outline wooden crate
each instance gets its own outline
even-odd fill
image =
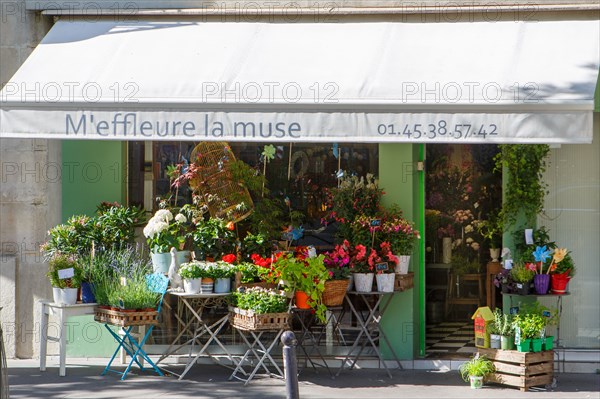
[[[522,391],[527,391],[530,387],[547,385],[553,383],[554,357],[554,351],[532,352],[521,352],[515,351],[479,348],[478,352],[493,361],[497,371],[485,379],[489,382],[493,382],[518,388]]]
[[[406,274],[402,274],[396,273],[395,276],[394,291],[399,291],[401,292],[414,287],[414,272],[409,272]]]
[[[94,310],[94,320],[101,323],[105,323],[121,327],[141,325],[158,325],[158,314],[157,310],[139,311],[125,311],[96,307]]]
[[[230,307],[229,320],[230,324],[236,328],[243,330],[261,331],[262,330],[278,330],[282,328],[287,328],[289,325],[289,313],[275,313],[257,314],[252,311],[245,310],[234,307]]]

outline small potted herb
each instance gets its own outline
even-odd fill
[[[517,291],[520,295],[528,295],[529,293],[531,283],[536,272],[526,265],[520,262],[520,263],[515,264],[511,270],[511,276],[514,281],[516,285]]]
[[[464,363],[459,367],[459,371],[464,381],[470,383],[472,389],[480,389],[483,385],[483,378],[496,371],[493,363],[487,357],[476,354],[472,359]]]
[[[205,262],[193,261],[181,265],[178,272],[183,280],[184,291],[189,294],[196,294],[200,292],[201,288],[201,283],[202,277],[208,276],[208,272],[205,268]]]

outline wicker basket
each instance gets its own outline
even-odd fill
[[[339,306],[342,304],[346,293],[349,282],[348,278],[343,280],[330,280],[325,282],[325,288],[322,296],[323,304],[328,307]]]
[[[399,291],[401,292],[414,287],[414,272],[409,272],[406,274],[402,274],[396,273],[394,289],[394,291]]]
[[[234,307],[230,307],[229,320],[230,324],[236,328],[243,330],[261,331],[262,330],[278,330],[284,328],[288,328],[289,324],[289,313],[276,313],[256,314],[252,311],[245,310]]]
[[[125,311],[108,309],[97,307],[94,310],[94,320],[101,323],[105,323],[121,327],[141,325],[158,325],[158,314],[157,310],[141,311]]]

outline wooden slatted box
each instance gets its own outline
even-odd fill
[[[479,348],[478,352],[493,361],[496,368],[496,372],[486,378],[487,381],[516,387],[523,391],[527,391],[530,387],[547,385],[553,383],[554,357],[554,351],[532,352],[521,352],[515,351]]]

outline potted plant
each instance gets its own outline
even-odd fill
[[[381,237],[381,242],[389,242],[391,251],[397,258],[395,265],[395,272],[401,274],[407,274],[410,262],[410,258],[418,241],[421,237],[419,231],[414,228],[414,224],[402,217],[402,211],[394,207],[382,213],[382,217],[383,221],[377,237]]]
[[[349,266],[350,262],[350,244],[346,239],[343,243],[336,246],[333,251],[327,252],[324,257],[324,261],[329,277],[325,284],[323,295],[323,302],[325,306],[340,306],[343,302],[344,296],[350,286],[351,280],[351,275]]]
[[[551,258],[552,250],[548,249],[546,245],[541,247],[537,246],[535,250],[532,254],[539,267],[539,272],[537,266],[535,269],[534,282],[534,286],[536,293],[540,295],[544,295],[548,293],[549,288],[550,284],[550,277],[546,272],[550,269],[550,265],[548,265],[548,269],[544,270],[544,264],[548,258]]]
[[[201,281],[203,276],[209,275],[205,269],[205,263],[197,261],[193,261],[191,262],[181,264],[178,272],[183,280],[184,292],[191,294],[196,294],[200,292],[201,288]]]
[[[503,222],[498,213],[496,212],[490,212],[487,220],[483,220],[476,224],[476,226],[479,232],[487,241],[489,245],[491,258],[493,262],[498,262],[499,260],[503,229]]]
[[[514,336],[513,323],[512,316],[508,314],[503,314],[499,308],[496,308],[494,312],[494,321],[495,329],[500,336],[500,349],[505,350],[510,350],[514,349]]]
[[[528,352],[532,349],[536,352],[540,352],[543,343],[541,338],[542,332],[545,328],[546,322],[541,314],[535,313],[523,313],[521,314],[517,314],[514,318],[513,324],[516,332],[515,335],[515,343],[519,352]]]
[[[232,305],[240,309],[250,311],[257,314],[279,313],[288,311],[288,299],[282,291],[278,291],[271,289],[267,289],[260,287],[252,287],[248,288],[242,287],[232,294]]]
[[[128,248],[103,251],[95,254],[92,278],[94,282],[93,289],[98,305],[121,311],[146,311],[156,309],[160,296],[161,295],[149,290],[146,278],[152,271],[152,267],[149,261],[136,252],[134,248]]]
[[[63,303],[69,305],[74,305],[77,301],[77,295],[83,275],[83,270],[78,264],[75,256],[57,253],[49,260],[49,270],[47,275],[53,288],[53,299],[55,303]]]
[[[564,248],[554,250],[552,264],[548,269],[547,273],[550,273],[550,279],[551,289],[553,294],[565,294],[567,285],[570,279],[574,277],[576,270],[570,251]]]
[[[224,261],[220,261],[210,267],[208,271],[210,276],[214,279],[214,293],[227,293],[231,291],[231,279],[235,274],[236,269],[230,262]]]
[[[369,259],[367,253],[367,249],[362,243],[351,248],[350,254],[350,269],[352,270],[355,289],[358,292],[371,292],[374,278],[374,265],[369,263]]]
[[[373,268],[376,274],[377,290],[380,292],[393,292],[395,279],[394,267],[389,264],[396,265],[399,258],[392,254],[391,248],[388,242],[381,243],[378,251],[372,250],[371,254],[369,257],[369,263],[373,264]]]
[[[296,306],[300,308],[313,308],[318,318],[322,321],[326,321],[325,314],[326,308],[322,301],[322,296],[324,289],[325,281],[328,279],[329,275],[324,263],[324,255],[320,255],[315,257],[302,257],[289,253],[285,253],[278,257],[274,264],[274,277],[284,281],[286,290],[295,293],[296,302]]]
[[[494,313],[494,320],[487,325],[487,332],[490,336],[490,349],[501,349],[501,345],[500,324],[496,323],[498,318],[496,313],[500,310],[496,309]]]
[[[459,366],[459,371],[464,381],[470,383],[472,389],[480,389],[483,385],[483,379],[489,374],[495,372],[495,368],[493,362],[486,358],[487,357],[476,354],[473,358]]]
[[[174,216],[172,212],[168,209],[159,209],[149,221],[142,231],[147,240],[151,252],[152,262],[155,272],[164,273],[168,272],[171,261],[170,249],[174,247],[177,251],[176,255],[178,265],[190,260],[189,251],[184,251],[186,239],[190,226],[188,217],[183,213],[178,213]]]
[[[511,273],[511,269],[505,269],[503,268],[501,272],[497,274],[494,278],[494,284],[497,288],[501,288],[502,293],[510,293],[514,292],[516,288],[515,283],[512,277]]]
[[[207,220],[202,219],[196,222],[195,230],[191,234],[194,250],[196,255],[196,259],[211,261],[219,260],[224,255],[237,252],[235,250],[236,244],[235,227],[233,223],[217,218],[210,218]]]
[[[531,264],[526,265],[521,262],[515,264],[511,270],[511,276],[515,283],[517,291],[521,295],[528,295],[531,283],[535,274],[534,267],[535,269],[535,265]]]

